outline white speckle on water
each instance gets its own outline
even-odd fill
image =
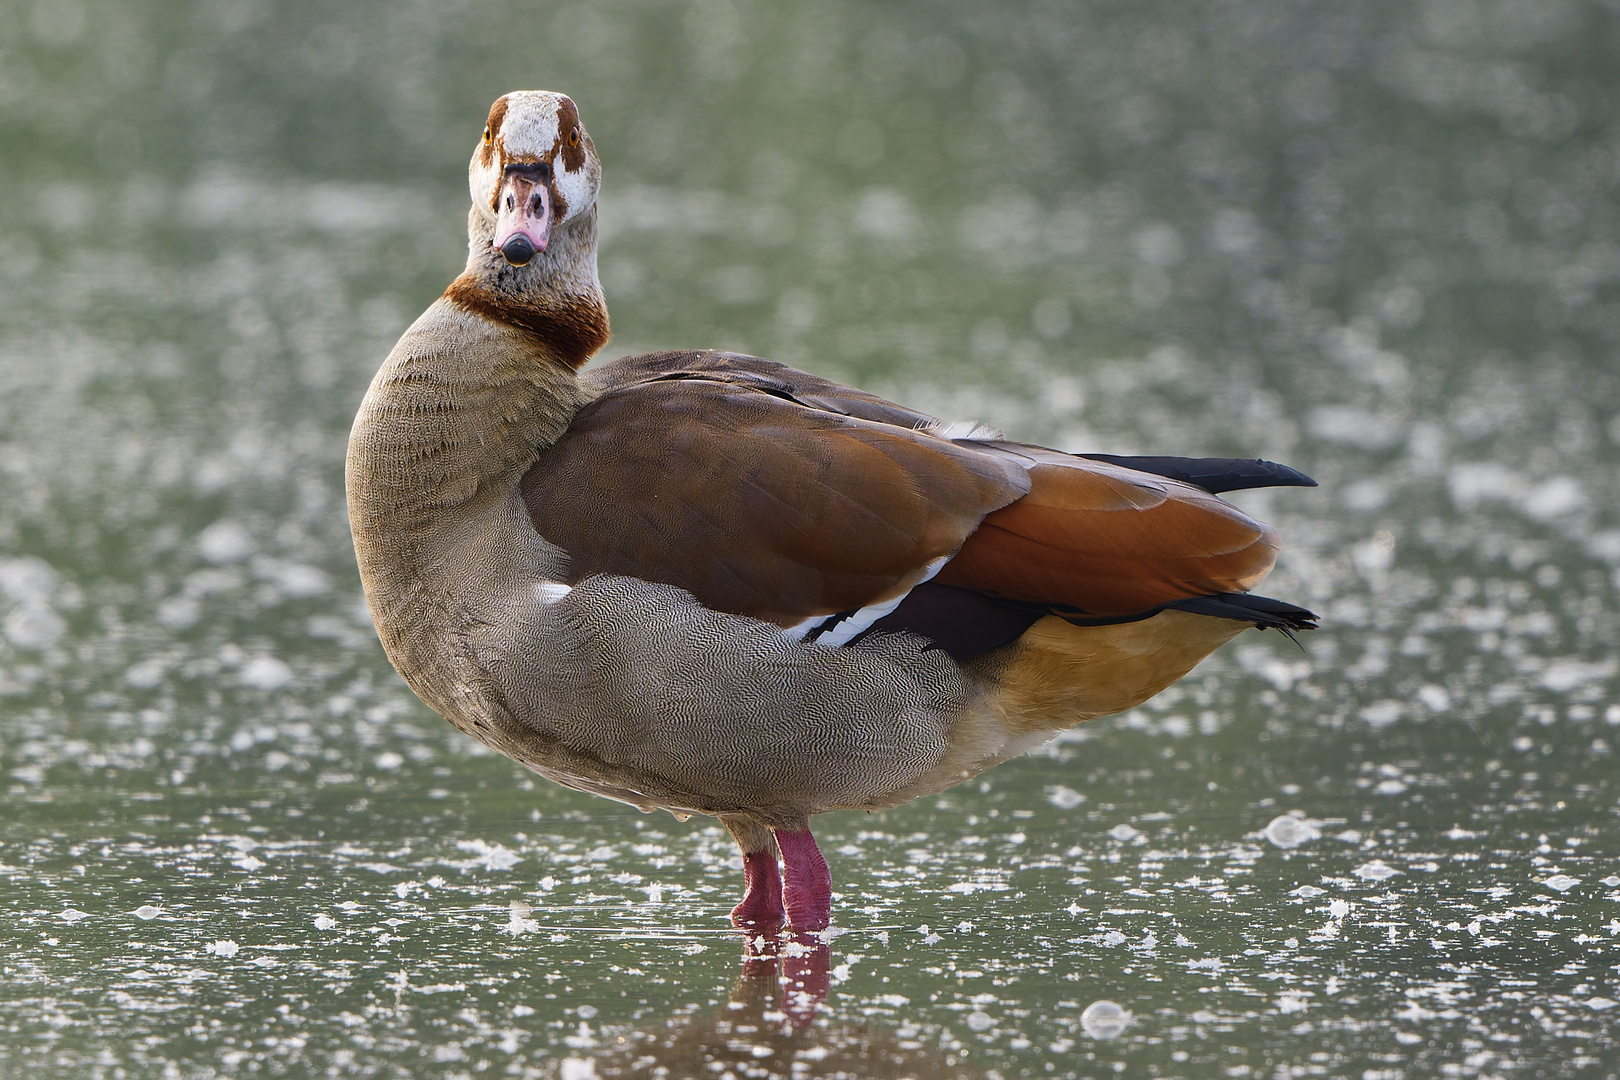
[[[206,561],[218,564],[223,564],[241,561],[251,555],[254,549],[254,543],[251,535],[243,525],[231,519],[222,519],[205,528],[197,540],[198,551]]]
[[[7,618],[4,625],[5,635],[13,644],[22,649],[39,650],[48,648],[56,643],[66,631],[66,625],[62,618],[47,604],[42,601],[32,601],[19,606]]]
[[[1264,838],[1279,849],[1292,849],[1320,838],[1320,823],[1294,814],[1288,814],[1274,818],[1263,830]]]
[[[133,687],[140,689],[150,689],[161,682],[169,666],[165,660],[158,658],[151,658],[132,665],[125,671],[125,680]]]
[[[1329,902],[1328,911],[1330,918],[1337,920],[1343,920],[1352,911],[1352,904],[1348,901],[1337,898]]]
[[[58,914],[58,918],[64,921],[71,924],[90,917],[90,913],[73,908],[69,908]]]
[[[906,239],[914,229],[914,215],[905,196],[899,192],[889,188],[868,188],[856,202],[853,218],[854,225],[862,233],[883,240],[896,241]]]
[[[248,661],[242,668],[238,677],[241,684],[250,688],[268,691],[279,689],[292,680],[293,674],[290,668],[279,659],[269,656],[258,656]]]
[[[540,929],[538,922],[530,917],[532,910],[530,904],[517,900],[512,900],[509,907],[509,921],[500,929],[505,933],[515,937],[526,933],[535,932]]]
[[[214,955],[227,958],[237,955],[240,949],[239,945],[234,940],[222,939],[206,945],[205,951]]]
[[[1403,435],[1403,425],[1392,417],[1368,411],[1353,405],[1326,405],[1314,409],[1308,414],[1307,425],[1312,433],[1323,440],[1359,446],[1368,449],[1380,449],[1394,444]]]
[[[157,917],[162,914],[162,909],[152,905],[143,905],[134,910],[133,914],[138,918],[144,921],[148,921]]]
[[[1555,693],[1568,693],[1582,687],[1599,689],[1598,685],[1614,676],[1620,666],[1614,659],[1597,662],[1585,662],[1578,659],[1566,658],[1551,661],[1539,675],[1539,682],[1545,688]]]
[[[1403,873],[1398,870],[1387,865],[1381,860],[1375,859],[1357,867],[1351,871],[1354,875],[1368,881],[1382,881]]]
[[[522,861],[521,856],[500,844],[491,845],[480,839],[470,841],[458,841],[457,846],[461,850],[475,852],[478,857],[460,865],[466,868],[478,866],[491,871],[510,869]]]
[[[597,1080],[598,1075],[593,1060],[570,1057],[564,1059],[560,1062],[558,1075],[561,1080]]]
[[[33,557],[0,559],[0,592],[14,602],[21,604],[44,604],[57,587],[59,579],[57,572],[44,560]]]
[[[1448,711],[1451,707],[1451,698],[1449,692],[1443,687],[1436,684],[1426,684],[1417,690],[1417,699],[1432,712],[1441,713]]]
[[[1560,873],[1542,881],[1544,886],[1562,893],[1571,889],[1581,882],[1579,878]]]
[[[1299,992],[1284,992],[1278,996],[1277,1005],[1279,1013],[1285,1015],[1303,1012],[1309,1008],[1309,1002],[1306,994]]]
[[[323,913],[316,915],[312,923],[316,929],[324,931],[333,929],[337,927],[338,923],[328,915]]]
[[[1406,711],[1403,703],[1395,700],[1384,700],[1363,708],[1360,713],[1361,719],[1375,729],[1385,727],[1399,720]]]
[[[1533,485],[1523,500],[1525,512],[1533,518],[1544,521],[1567,515],[1584,507],[1588,499],[1583,484],[1573,476],[1556,476]]]
[[[404,757],[395,751],[385,751],[376,755],[372,762],[378,770],[391,771],[397,769],[404,763]]]
[[[1059,785],[1047,789],[1048,802],[1061,809],[1072,809],[1086,801],[1086,796],[1066,786]]]
[[[1082,1029],[1087,1035],[1095,1039],[1112,1039],[1120,1035],[1131,1024],[1132,1014],[1114,1002],[1104,999],[1092,1002],[1082,1013],[1080,1020]]]

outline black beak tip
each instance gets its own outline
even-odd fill
[[[520,234],[509,239],[500,249],[505,259],[510,265],[523,266],[530,262],[536,253],[536,249],[528,239]]]

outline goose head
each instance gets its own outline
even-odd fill
[[[495,100],[468,169],[472,204],[469,227],[470,261],[493,269],[528,266],[549,253],[578,252],[582,243],[594,255],[595,208],[602,171],[592,141],[582,125],[574,102],[564,94],[545,91],[516,91]]]

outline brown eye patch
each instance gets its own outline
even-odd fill
[[[480,159],[483,165],[487,166],[491,164],[494,158],[493,141],[494,134],[499,130],[508,109],[508,101],[504,96],[494,102],[487,119],[480,151]]]
[[[564,168],[572,173],[583,167],[585,160],[585,151],[583,147],[585,136],[580,124],[576,107],[571,100],[565,97],[559,103],[558,113],[559,133],[568,132],[563,139],[562,156]]]

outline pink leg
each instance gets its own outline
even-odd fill
[[[785,873],[783,897],[789,925],[796,931],[809,932],[824,930],[830,924],[831,884],[829,869],[808,828],[797,830],[780,828],[774,830]]]
[[[743,899],[731,912],[732,923],[737,927],[774,935],[781,927],[784,921],[783,886],[774,851],[744,853],[745,894]]]
[[[745,896],[731,913],[733,924],[738,928],[758,934],[774,936],[784,924],[783,887],[778,865],[775,839],[769,829],[747,818],[722,814],[720,820],[732,834],[744,856]]]

